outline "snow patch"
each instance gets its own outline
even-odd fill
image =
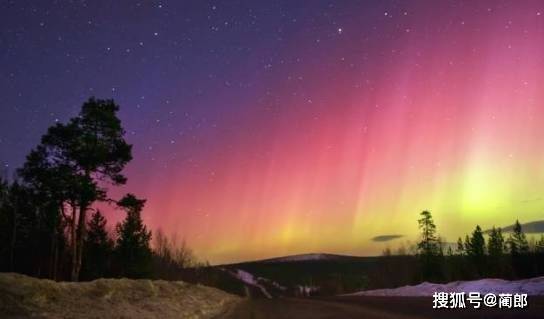
[[[264,286],[260,284],[258,278],[256,278],[250,273],[246,271],[239,269],[234,270],[236,271],[229,271],[229,273],[243,282],[249,285],[259,288],[264,295],[268,298],[271,299],[272,297],[270,293],[268,292]]]
[[[100,279],[88,282],[57,282],[49,280],[34,278],[19,274],[9,273],[0,273],[0,318],[41,318],[45,319],[68,318],[81,318],[85,319],[100,318],[132,318],[136,319],[153,318],[169,319],[180,318],[216,318],[233,306],[239,303],[241,299],[214,288],[190,284],[179,281],[116,279]]]
[[[417,285],[398,287],[400,288],[386,289],[370,290],[358,292],[350,295],[369,296],[431,296],[436,292],[463,292],[467,293],[474,292],[479,292],[482,294],[492,293],[496,294],[503,293],[524,293],[528,295],[544,295],[544,277],[537,277],[528,279],[513,281],[498,279],[484,279],[472,281],[458,281],[445,284],[438,284],[426,282]]]
[[[287,287],[283,286],[277,282],[271,280],[267,278],[259,277],[256,279],[261,282],[263,282],[279,290],[286,291],[287,289]]]
[[[295,294],[298,296],[308,297],[312,296],[313,293],[318,292],[320,287],[316,286],[297,285],[296,287],[295,285]]]

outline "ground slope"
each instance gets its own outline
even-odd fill
[[[112,279],[101,279],[90,282],[75,283],[61,282],[32,278],[24,275],[9,273],[0,273],[0,318],[134,318],[138,319],[149,318],[211,318],[219,315],[233,305],[239,302],[239,298],[216,289],[177,281],[177,282],[146,280]]]

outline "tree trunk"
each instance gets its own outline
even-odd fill
[[[57,226],[55,225],[51,235],[52,235],[51,240],[50,252],[49,271],[48,278],[52,280],[56,280],[58,253],[58,239]]]
[[[72,259],[71,272],[71,280],[74,281],[78,281],[78,274],[76,270],[77,262],[77,251],[76,228],[77,206],[74,204],[72,204],[72,217],[70,222],[71,240]]]
[[[62,202],[59,206],[60,213],[56,222],[53,227],[52,235],[53,233],[52,241],[50,271],[50,279],[57,281],[57,273],[59,249],[59,225],[62,224],[62,220],[65,216],[64,206]]]
[[[81,205],[80,208],[79,216],[76,234],[76,253],[75,266],[72,270],[72,281],[78,281],[81,268],[82,264],[82,260],[84,239],[86,235],[86,214],[87,208],[85,205]]]
[[[10,254],[9,259],[10,257],[9,268],[12,273],[14,270],[14,261],[15,249],[17,233],[17,221],[18,223],[17,216],[18,214],[16,204],[14,204],[13,208],[13,217],[12,230],[12,234],[10,246]]]
[[[84,241],[86,234],[86,213],[89,206],[89,202],[84,199],[80,199],[80,209],[78,223],[76,233],[76,243],[75,253],[76,253],[72,270],[72,281],[79,281],[79,277],[82,263],[82,259],[83,251]],[[92,180],[89,170],[85,170],[85,175],[88,180]]]
[[[56,236],[55,231],[54,229],[51,233],[50,244],[49,258],[48,267],[48,277],[49,279],[53,279],[53,268],[54,260],[55,252],[54,254],[55,248],[55,240]]]
[[[52,277],[51,279],[55,281],[57,280],[57,276],[58,270],[57,271],[58,265],[59,250],[58,245],[58,236],[56,236],[55,239],[55,244],[53,260],[52,271]]]

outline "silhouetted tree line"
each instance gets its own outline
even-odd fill
[[[488,277],[511,279],[527,278],[544,274],[544,235],[530,245],[523,231],[520,223],[516,220],[512,231],[506,238],[503,234],[501,228],[493,227],[488,233],[486,242],[486,236],[478,224],[470,235],[466,235],[464,240],[460,237],[454,250],[450,245],[446,248],[438,234],[431,213],[424,210],[420,215],[419,226],[421,233],[421,239],[417,246],[417,256],[419,263],[418,280],[442,281],[467,280]]]
[[[84,103],[78,116],[71,119],[65,124],[59,123],[49,128],[39,144],[29,153],[23,166],[16,173],[11,183],[6,177],[0,179],[0,271],[19,272],[34,276],[59,280],[87,280],[102,277],[127,277],[131,278],[162,277],[164,268],[179,269],[187,266],[192,256],[186,246],[178,249],[172,245],[164,246],[165,236],[161,233],[159,237],[163,244],[157,253],[153,251],[150,244],[152,235],[143,222],[141,216],[145,201],[130,193],[118,200],[109,197],[107,187],[126,184],[127,179],[123,174],[123,169],[132,158],[132,146],[126,142],[121,122],[117,115],[119,107],[113,100],[91,99]],[[113,233],[107,231],[107,221],[100,211],[94,208],[98,202],[105,202],[126,212],[125,220],[117,224]],[[181,250],[185,250],[183,258],[179,257]]]

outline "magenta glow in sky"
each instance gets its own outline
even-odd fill
[[[452,242],[479,223],[483,228],[542,219],[544,176],[544,4],[536,1],[440,1],[340,3],[316,2],[249,2],[237,5],[203,3],[183,4],[163,1],[160,8],[156,4],[134,5],[113,4],[107,14],[86,17],[92,26],[73,20],[74,29],[58,28],[53,18],[65,19],[70,8],[51,7],[48,16],[40,8],[33,31],[3,30],[9,49],[0,61],[9,75],[2,80],[2,92],[7,92],[8,110],[1,126],[9,128],[14,119],[26,123],[25,147],[15,146],[14,128],[2,130],[3,140],[17,151],[1,160],[14,167],[52,121],[70,115],[88,95],[114,98],[120,103],[129,141],[134,144],[135,159],[128,169],[129,182],[126,188],[148,199],[145,218],[150,225],[185,238],[200,256],[216,263],[296,253],[323,252],[374,254],[384,249],[369,238],[389,234],[402,234],[407,239],[416,239],[418,213],[425,208],[433,212],[440,233]],[[42,42],[50,38],[59,46],[39,49]],[[75,38],[78,31],[89,35],[84,43]],[[34,89],[42,99],[39,104],[27,91]],[[61,96],[47,87],[67,87]],[[138,24],[120,23],[138,17]],[[21,63],[9,63],[9,56]]]

